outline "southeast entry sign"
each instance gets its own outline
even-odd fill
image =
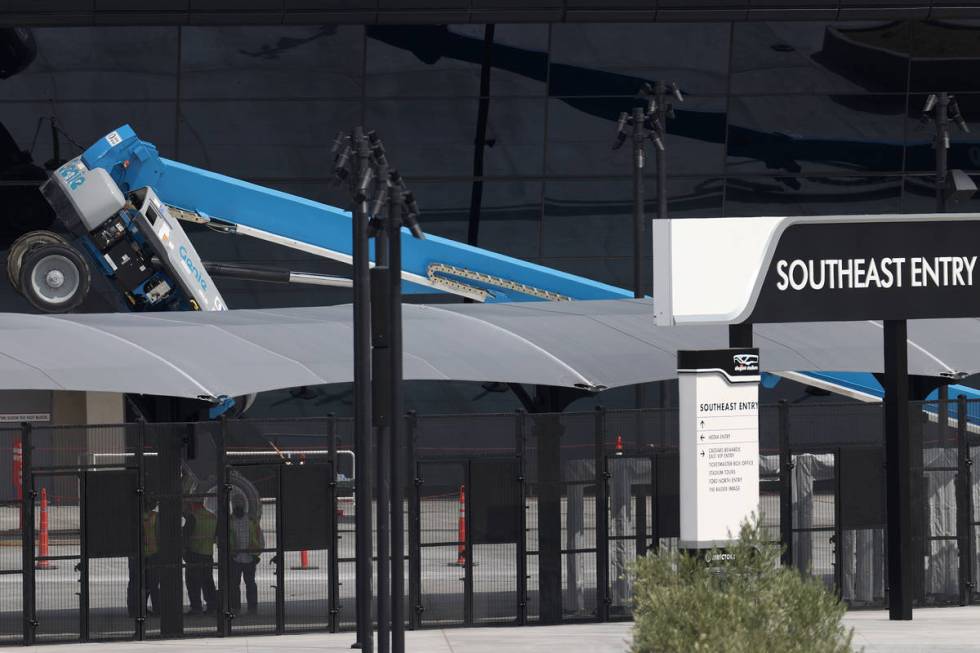
[[[678,352],[680,431],[680,543],[682,547],[694,549],[724,546],[737,536],[742,523],[759,509],[759,442],[758,387],[760,373],[758,349],[722,349],[718,350]]]
[[[655,308],[657,324],[826,321],[971,317],[980,314],[980,214],[919,214],[913,215],[815,216],[701,219],[654,221]]]
[[[775,266],[777,277],[776,287],[778,291],[823,290],[886,289],[908,287],[912,288],[972,287],[977,256],[940,256],[928,258],[918,257],[909,258],[898,257],[843,259],[779,259]]]

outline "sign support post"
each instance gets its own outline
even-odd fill
[[[884,325],[884,388],[886,479],[886,513],[889,614],[891,620],[911,620],[913,591],[912,573],[913,565],[911,471],[913,453],[909,430],[909,399],[908,376],[907,326],[906,320],[885,320]]]

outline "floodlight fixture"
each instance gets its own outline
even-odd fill
[[[376,195],[372,205],[371,216],[382,216],[389,197],[387,185],[384,185]]]
[[[374,168],[369,166],[363,170],[361,176],[354,194],[355,201],[360,202],[366,201],[368,197],[368,190],[374,178]]]
[[[375,130],[370,130],[367,134],[373,162],[379,166],[387,166],[388,164],[384,146],[377,134]]]
[[[335,179],[339,182],[345,181],[349,176],[349,172],[348,168],[352,154],[352,149],[350,144],[344,144],[335,157],[333,170]]]
[[[331,154],[337,155],[343,146],[349,144],[349,139],[346,134],[342,131],[338,131],[337,135],[336,135],[331,147]]]
[[[389,176],[390,192],[395,193],[400,193],[402,210],[400,217],[404,225],[408,227],[413,237],[421,240],[426,239],[418,221],[418,217],[420,212],[414,193],[408,189],[403,179],[397,170],[391,170]],[[391,216],[393,220],[395,216]]]
[[[613,150],[617,150],[622,147],[626,139],[625,127],[629,121],[629,115],[625,112],[621,112],[618,119],[617,128],[617,136],[612,148]]]
[[[337,182],[342,182],[348,178],[348,167],[352,153],[351,142],[349,137],[344,131],[339,131],[335,137],[331,147],[331,152],[334,156],[333,169],[333,176]]]
[[[963,133],[970,133],[969,127],[965,121],[960,110],[958,103],[954,96],[950,96],[949,107],[949,112],[948,110],[949,117]]]

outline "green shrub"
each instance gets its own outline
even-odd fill
[[[852,633],[840,624],[846,607],[818,581],[779,564],[780,548],[765,541],[757,520],[753,518],[742,527],[738,540],[725,551],[735,558],[707,563],[694,556],[666,550],[651,553],[637,561],[633,569],[635,605],[632,651],[636,653],[688,653],[693,651],[735,653],[850,653]]]

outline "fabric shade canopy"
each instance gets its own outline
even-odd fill
[[[61,315],[0,314],[0,389],[37,389],[121,392],[210,399],[299,386],[352,381],[352,312],[350,304],[330,307],[145,314],[89,314]],[[548,303],[540,302],[498,304],[404,305],[405,379],[410,380],[456,380],[508,382],[584,388],[594,390],[672,378],[676,375],[676,350],[727,347],[726,326],[655,327],[650,299]],[[765,371],[882,371],[882,327],[869,321],[843,323],[755,325],[755,339]],[[980,371],[980,320],[930,320],[910,323],[909,369],[912,374],[934,375]]]

